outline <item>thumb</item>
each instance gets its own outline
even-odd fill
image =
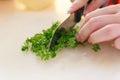
[[[87,7],[85,11],[85,15],[86,14],[100,7],[105,1],[106,0],[93,0]]]
[[[69,7],[68,13],[73,13],[74,12],[85,5],[88,1],[89,0],[75,0],[70,8]]]

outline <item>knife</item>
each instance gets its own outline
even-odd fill
[[[49,44],[49,48],[51,49],[52,47],[56,42],[59,37],[59,32],[62,31],[60,30],[64,28],[64,29],[68,30],[73,27],[80,21],[84,11],[85,7],[83,7],[79,9],[74,13],[70,14],[70,16],[57,27],[53,34]],[[92,0],[89,0],[88,3],[88,5],[91,1]]]

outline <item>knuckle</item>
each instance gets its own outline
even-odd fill
[[[87,19],[85,20],[88,20],[94,17],[94,11],[92,12],[88,12],[90,13],[86,14],[85,18]]]
[[[93,17],[89,19],[91,22],[95,22],[96,21],[96,17]]]
[[[97,18],[94,17],[94,18],[89,19],[88,24],[89,25],[92,27],[96,26],[95,27],[97,26],[95,25],[99,25],[98,22]]]
[[[87,15],[86,13],[85,19],[88,20],[90,19],[90,13],[88,13]]]

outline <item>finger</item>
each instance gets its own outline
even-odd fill
[[[120,4],[115,5],[109,6],[104,8],[98,9],[87,14],[85,18],[86,22],[91,18],[102,15],[113,14],[118,13],[116,12],[120,11]]]
[[[120,24],[112,24],[108,25],[96,31],[91,34],[88,40],[89,42],[95,44],[93,43],[98,43],[102,42],[109,41],[113,40],[120,36]]]
[[[72,13],[85,5],[88,1],[89,0],[75,0],[72,5],[68,11],[68,13]]]
[[[86,14],[100,7],[105,1],[106,0],[93,0],[87,7],[85,11],[85,15]]]
[[[76,35],[76,39],[81,42],[83,42],[88,39],[88,38],[90,35],[90,34],[99,29],[109,24],[118,23],[120,23],[120,15],[101,15],[103,16],[98,16],[90,19],[77,33]]]
[[[120,15],[120,11],[119,10],[116,14],[116,15]]]
[[[120,49],[120,37],[118,37],[114,42],[114,46],[115,48]]]

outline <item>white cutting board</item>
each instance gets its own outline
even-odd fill
[[[59,52],[58,51],[57,57],[46,62],[42,61],[33,54],[29,53],[30,52],[25,53],[21,51],[21,47],[23,44],[24,40],[28,37],[32,36],[36,33],[40,32],[44,29],[46,29],[50,26],[52,22],[63,19],[64,16],[60,16],[62,15],[56,13],[51,10],[46,10],[48,11],[38,12],[17,12],[15,13],[5,21],[3,25],[0,26],[0,80],[120,80],[120,51],[115,49],[111,47],[109,43],[105,43],[101,44],[101,46],[102,50],[96,53],[95,52],[91,50],[91,46],[89,45],[85,47],[80,46],[80,47],[73,49],[70,48],[64,49]]]

